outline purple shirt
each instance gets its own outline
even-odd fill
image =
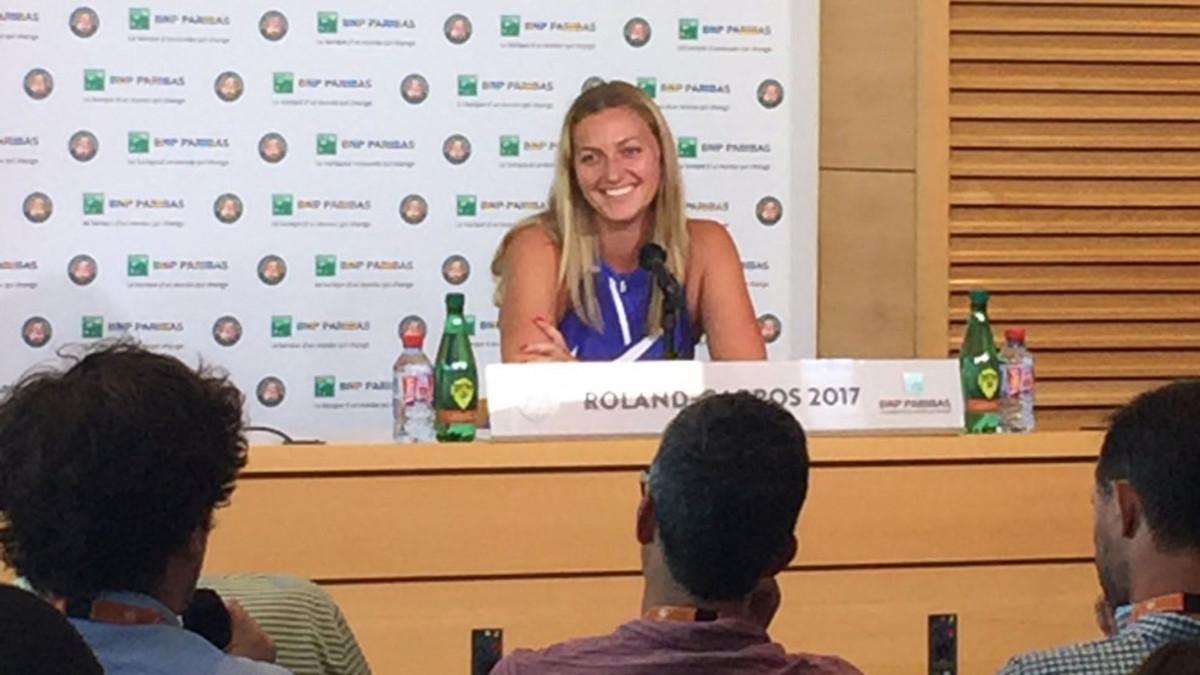
[[[607,636],[568,641],[538,651],[518,650],[503,659],[492,671],[492,675],[596,675],[692,675],[699,673],[716,675],[862,675],[858,669],[838,657],[786,653],[782,646],[772,642],[762,627],[740,618],[723,618],[708,622],[662,621],[635,620],[621,626]]]

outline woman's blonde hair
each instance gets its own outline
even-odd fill
[[[561,129],[554,180],[549,196],[547,209],[518,223],[507,233],[496,251],[491,268],[495,281],[495,303],[500,305],[505,291],[505,258],[511,242],[518,233],[529,227],[542,227],[560,248],[561,254],[558,276],[559,286],[568,289],[571,306],[583,322],[597,330],[604,330],[596,292],[594,275],[598,268],[598,233],[593,210],[584,197],[575,176],[572,133],[576,125],[589,116],[614,108],[628,108],[638,115],[648,126],[658,142],[660,150],[660,181],[652,207],[653,224],[649,240],[662,246],[667,252],[667,267],[679,280],[684,278],[688,245],[688,232],[681,173],[674,138],[659,108],[642,90],[624,82],[610,82],[589,89],[576,98],[566,115]],[[646,328],[650,336],[661,332],[662,294],[656,289],[653,293]]]

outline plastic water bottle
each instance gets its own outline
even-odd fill
[[[1025,345],[1025,328],[1013,327],[1005,331],[1006,344],[1002,351],[1004,362],[1001,367],[1003,386],[1001,405],[1002,428],[1003,432],[1029,432],[1035,429],[1035,413],[1034,408],[1035,394],[1034,358]]]
[[[424,335],[418,331],[410,330],[402,335],[404,350],[395,363],[393,370],[394,403],[394,441],[407,443],[432,442],[435,438],[434,415],[434,377],[432,364],[422,351]]]

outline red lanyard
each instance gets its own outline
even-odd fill
[[[1181,593],[1160,596],[1141,602],[1134,606],[1130,618],[1131,622],[1137,620],[1149,614],[1158,613],[1173,613],[1200,619],[1200,595]]]
[[[148,625],[164,623],[164,617],[157,611],[153,609],[106,600],[77,600],[55,599],[51,602],[60,612],[69,617],[103,623],[123,625]]]
[[[677,606],[659,606],[651,608],[647,611],[644,618],[650,621],[670,621],[703,622],[715,621],[718,617],[717,612],[693,607]]]

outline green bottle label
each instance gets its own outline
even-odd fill
[[[993,368],[985,368],[979,372],[977,379],[977,383],[981,391],[986,398],[991,399],[995,397],[999,389],[1000,381],[998,372]]]
[[[451,385],[451,396],[460,409],[466,410],[470,404],[474,396],[475,390],[475,383],[469,378],[463,377],[454,381]]]

